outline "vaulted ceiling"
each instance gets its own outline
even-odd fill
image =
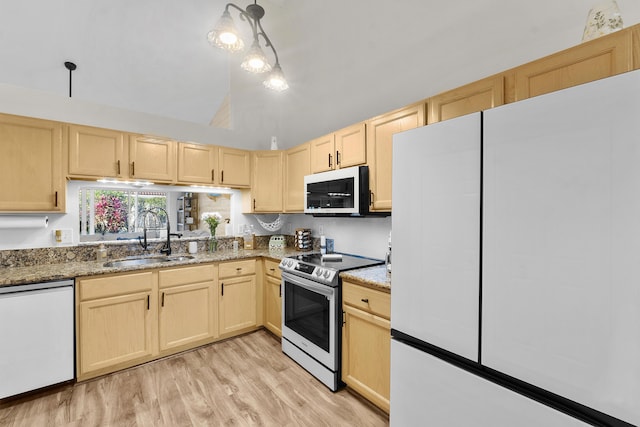
[[[210,47],[205,36],[219,18],[226,2],[219,0],[32,0],[28,1],[4,0],[0,12],[0,83],[68,97],[69,77],[63,61],[74,61],[78,67],[73,74],[73,98],[97,104],[179,120],[201,127],[228,126],[237,146],[268,149],[271,136],[277,136],[281,147],[289,147],[359,121],[580,43],[588,11],[598,0],[394,0],[259,0],[266,11],[262,24],[276,48],[291,89],[277,94],[262,87],[261,78],[247,74],[238,67],[242,58]],[[636,0],[618,0],[625,26],[640,22],[640,3]],[[250,28],[232,12],[238,28],[248,32]],[[236,3],[243,8],[250,2]]]

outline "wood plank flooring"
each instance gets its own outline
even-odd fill
[[[359,397],[344,389],[333,393],[280,351],[280,341],[265,330],[255,332],[83,383],[64,386],[18,400],[0,403],[0,426],[50,427],[55,426],[320,426],[388,426],[388,416]]]

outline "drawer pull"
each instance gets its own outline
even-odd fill
[[[362,298],[361,301],[367,304],[369,303],[369,299],[367,298]]]
[[[242,271],[242,267],[237,267],[236,270],[237,271],[239,272]]]

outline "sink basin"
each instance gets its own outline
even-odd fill
[[[194,259],[194,256],[188,255],[181,255],[177,256],[171,256],[167,257],[167,261],[182,261]]]
[[[122,267],[144,265],[149,264],[169,262],[176,261],[183,261],[195,258],[193,256],[181,255],[179,256],[163,256],[141,257],[135,257],[118,260],[110,261],[103,263],[104,267]]]

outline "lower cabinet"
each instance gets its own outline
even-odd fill
[[[215,285],[215,267],[211,264],[201,266],[185,267],[159,271],[159,347],[162,355],[184,350],[191,347],[207,343],[218,336],[217,317],[218,296]]]
[[[353,283],[343,281],[343,318],[342,379],[348,386],[385,411],[389,413],[390,378],[390,294]]]
[[[266,259],[264,261],[265,272],[264,281],[264,294],[265,292],[264,302],[265,306],[264,310],[265,316],[264,323],[264,327],[279,337],[282,337],[282,296],[281,273],[277,262]]]
[[[219,322],[220,334],[223,338],[255,328],[257,324],[257,293],[255,269],[255,259],[228,262],[219,264]]]
[[[94,278],[78,279],[76,289],[76,295],[78,319],[77,324],[77,379],[82,380],[151,360],[157,356],[157,272],[146,271],[138,273],[104,276]]]

